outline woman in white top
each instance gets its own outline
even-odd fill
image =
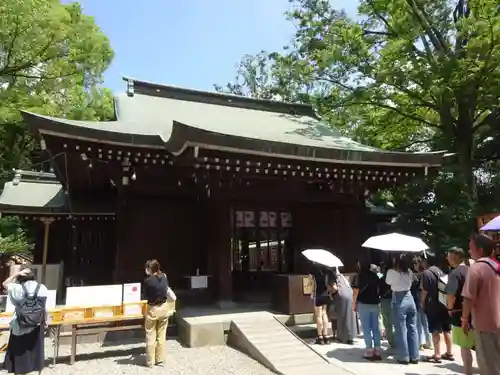
[[[390,286],[393,293],[392,303],[393,309],[393,315],[396,338],[396,345],[398,352],[397,362],[401,364],[418,363],[419,357],[419,350],[417,329],[416,325],[417,321],[417,311],[414,299],[410,291],[414,276],[411,270],[412,264],[412,258],[405,254],[393,258],[393,269],[388,270],[386,277],[386,283]]]
[[[20,325],[14,312],[13,317],[10,323],[10,336],[4,362],[4,368],[8,373],[21,374],[27,374],[33,372],[42,372],[45,360],[44,353],[44,340],[45,322],[37,326],[32,326]],[[3,283],[3,287],[7,289],[8,297],[10,301],[16,309],[20,308],[26,296],[34,298],[35,293],[45,305],[48,292],[46,286],[35,281],[35,275],[29,268],[25,268],[16,274],[6,279]]]

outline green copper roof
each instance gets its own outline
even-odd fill
[[[57,180],[54,174],[23,171],[16,171],[13,181],[5,183],[4,188],[0,197],[0,207],[8,211],[17,211],[21,212],[26,207],[30,207],[32,212],[34,210],[45,211],[58,210],[65,206],[66,202],[66,196],[61,184]]]
[[[152,84],[133,80],[135,89],[115,97],[117,121],[95,122],[75,121],[24,112],[25,118],[42,134],[51,134],[124,144],[165,148],[174,155],[180,154],[188,147],[196,147],[280,157],[333,162],[435,166],[441,165],[443,153],[413,154],[401,152],[389,152],[363,145],[345,137],[315,117],[312,107],[284,103],[242,98],[229,95],[202,92]]]
[[[104,211],[93,209],[93,205],[86,202],[70,205],[69,198],[64,188],[53,173],[25,171],[17,170],[12,181],[6,182],[3,190],[0,195],[0,212],[4,213],[19,214],[83,214],[87,213],[108,214],[113,214],[115,210],[111,207],[105,207]]]

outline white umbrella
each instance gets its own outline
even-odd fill
[[[343,267],[342,261],[336,256],[330,252],[326,250],[322,249],[309,249],[302,251],[302,254],[310,261],[323,265],[327,267]]]
[[[362,244],[363,247],[375,249],[390,252],[425,252],[429,247],[419,238],[405,235],[397,233],[389,233],[391,234],[380,235],[371,237]]]

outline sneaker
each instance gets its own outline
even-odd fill
[[[164,363],[162,360],[161,362],[157,362],[155,365],[158,367],[164,367]]]

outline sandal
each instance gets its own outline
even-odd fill
[[[315,344],[318,345],[324,345],[324,338],[322,336],[318,336],[316,339]]]
[[[429,356],[423,357],[423,361],[425,362],[439,364],[437,363],[441,363],[441,358],[437,357],[433,355],[431,356]]]
[[[446,353],[441,356],[441,359],[448,361],[454,361],[455,359],[454,360],[454,355],[451,353]]]

